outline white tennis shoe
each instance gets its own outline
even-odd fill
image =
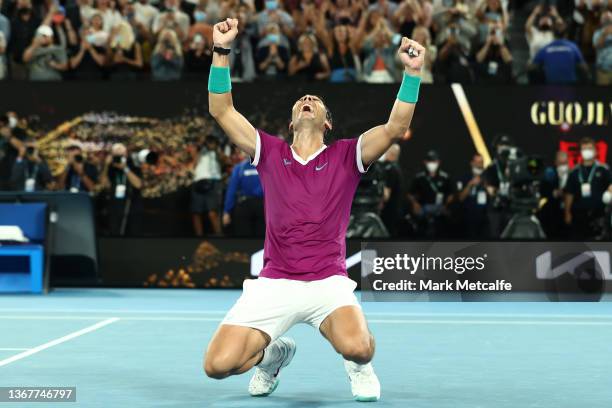
[[[254,374],[249,384],[248,390],[251,396],[258,397],[265,397],[271,394],[278,387],[279,381],[278,377],[281,369],[287,366],[291,361],[296,351],[296,345],[293,339],[286,337],[281,337],[276,340],[266,348],[264,358],[261,363],[257,366]]]
[[[345,360],[344,363],[346,371],[349,377],[352,393],[355,400],[361,402],[371,402],[379,400],[381,391],[380,383],[370,363],[362,365],[349,361]]]

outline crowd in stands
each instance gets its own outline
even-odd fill
[[[514,83],[518,75],[528,73],[529,81],[536,83],[563,83],[592,82],[608,86],[612,81],[612,3],[608,0],[536,0],[532,1],[488,0],[297,0],[0,0],[0,79],[60,80],[77,79],[130,79],[151,78],[155,80],[206,79],[211,62],[212,26],[226,17],[239,18],[239,34],[231,54],[231,73],[235,81],[267,80],[285,77],[316,81],[386,83],[400,81],[401,67],[395,55],[401,36],[408,36],[423,44],[428,50],[423,79],[425,83]],[[521,41],[511,41],[511,28],[517,25],[518,15],[529,15]],[[514,55],[519,46],[528,47],[530,59],[518,67]]]

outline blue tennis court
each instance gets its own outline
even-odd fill
[[[291,365],[281,374],[281,384],[273,395],[265,399],[251,398],[246,391],[250,373],[220,381],[206,378],[201,367],[203,352],[220,319],[239,295],[240,291],[220,290],[194,291],[187,290],[59,289],[46,296],[0,296],[0,386],[77,386],[77,402],[66,406],[93,407],[321,407],[355,406],[341,359],[320,335],[307,326],[297,326],[288,333],[297,340],[298,351]],[[610,376],[612,368],[612,303],[364,303],[364,309],[378,344],[374,364],[382,385],[382,398],[376,405],[387,407],[509,407],[594,407],[609,408],[612,403]]]

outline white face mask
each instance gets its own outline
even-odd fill
[[[582,158],[585,160],[591,160],[595,157],[595,153],[593,149],[588,148],[586,149],[582,149],[581,152]]]
[[[426,167],[429,173],[435,173],[437,170],[439,166],[439,163],[437,162],[426,162]]]
[[[557,171],[559,175],[565,175],[567,174],[569,170],[569,166],[566,164],[562,165],[557,166]]]
[[[472,167],[472,172],[474,176],[478,176],[482,174],[483,173],[483,169],[479,167]]]
[[[16,127],[18,122],[17,118],[13,116],[9,116],[8,121],[8,123],[10,128],[14,128]]]

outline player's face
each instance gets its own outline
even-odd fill
[[[310,95],[305,95],[294,104],[292,111],[292,120],[294,127],[302,121],[312,121],[323,126],[325,122],[327,113],[326,108],[321,99],[316,96]]]

